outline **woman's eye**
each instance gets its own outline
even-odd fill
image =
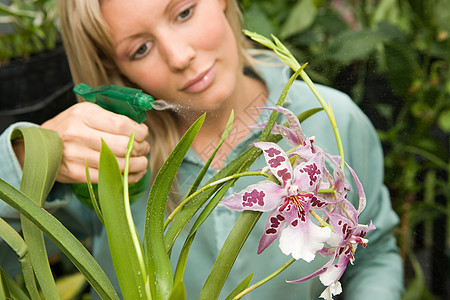
[[[181,12],[177,17],[178,20],[183,20],[187,19],[192,15],[194,7],[192,6],[187,9]]]
[[[132,55],[132,59],[138,59],[142,57],[148,52],[149,46],[149,42],[147,42],[139,47],[136,52]]]

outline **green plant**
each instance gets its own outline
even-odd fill
[[[8,5],[0,2],[0,23],[12,25],[12,31],[1,34],[0,45],[0,65],[5,64],[12,59],[27,59],[32,54],[54,49],[59,40],[59,34],[56,22],[57,14],[55,4],[55,0],[35,0],[25,1],[11,0]]]

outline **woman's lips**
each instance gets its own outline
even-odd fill
[[[213,66],[193,79],[188,81],[181,90],[191,93],[197,93],[201,92],[205,90],[210,86],[213,81],[215,77],[216,69],[214,64]]]

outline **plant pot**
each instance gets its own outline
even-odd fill
[[[72,91],[73,84],[67,59],[63,47],[55,50],[36,55],[25,61],[13,61],[7,65],[0,67],[0,131],[3,131],[9,124],[20,121],[29,121],[39,124],[54,116],[76,102],[76,98]]]

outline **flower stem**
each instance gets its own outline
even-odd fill
[[[333,188],[329,188],[327,189],[320,189],[319,188],[318,193],[326,194],[330,194],[335,192],[335,189]]]
[[[303,69],[300,73],[300,76],[310,88],[317,98],[327,114],[329,118],[335,135],[338,148],[339,152],[339,154],[341,157],[341,169],[344,169],[344,153],[342,141],[340,135],[333,112],[331,106],[328,105],[325,100],[322,96],[317,89],[314,84],[306,73]]]
[[[233,298],[235,300],[242,298],[245,295],[254,290],[260,286],[266,283],[278,275],[288,267],[294,262],[297,261],[293,258],[292,257],[289,261],[284,264],[277,270],[265,278],[251,286],[246,289]]]
[[[249,176],[258,176],[258,175],[267,177],[268,179],[269,175],[268,174],[262,171],[255,171],[251,172],[245,172],[231,175],[218,180],[206,185],[199,189],[195,192],[190,195],[177,206],[167,218],[164,224],[164,228],[166,228],[169,223],[182,208],[192,199],[196,196],[209,189],[219,184],[221,184],[230,180],[235,179],[242,177]]]
[[[332,232],[336,232],[335,231],[332,226],[325,221],[322,217],[318,215],[315,211],[311,210],[310,211],[311,215],[323,226],[325,227],[329,227],[332,231]]]

